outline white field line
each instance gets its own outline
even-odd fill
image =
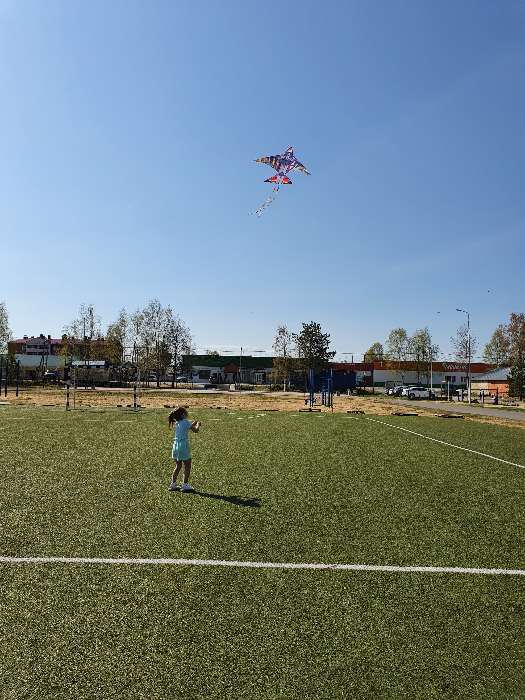
[[[405,573],[434,573],[525,576],[525,569],[474,568],[470,567],[435,566],[418,566],[351,564],[265,562],[253,561],[223,560],[159,558],[103,558],[87,557],[35,556],[20,557],[10,556],[0,556],[0,564],[30,564],[117,565],[161,565],[240,568],[268,569],[315,570],[346,571],[363,571]]]
[[[503,463],[523,469],[525,469],[525,465],[521,465],[492,455],[471,449],[460,446],[435,438],[422,434],[418,432],[385,422],[377,419],[373,419],[368,417],[363,417],[366,420],[384,425],[394,429],[409,433],[431,441],[481,456]]]

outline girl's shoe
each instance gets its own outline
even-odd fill
[[[180,487],[178,486],[176,482],[172,482],[170,485],[168,490],[171,491],[175,491],[179,490]]]
[[[188,483],[184,483],[182,486],[182,492],[193,492],[194,490],[194,488]]]

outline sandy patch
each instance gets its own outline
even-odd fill
[[[145,408],[167,408],[182,405],[194,408],[225,410],[229,412],[242,410],[259,411],[278,411],[295,412],[305,408],[303,393],[261,392],[246,393],[238,392],[210,393],[194,393],[167,389],[163,390],[147,389],[140,392],[140,405]],[[401,410],[414,411],[420,416],[433,417],[437,410],[423,408],[414,403],[413,407],[401,406],[394,401],[378,394],[365,396],[334,396],[334,412],[361,411],[370,415],[391,415],[393,411]],[[76,393],[76,408],[102,408],[131,407],[133,403],[133,392],[129,390],[87,390],[79,389]],[[23,390],[17,399],[10,389],[7,399],[11,406],[44,406],[65,407],[65,390],[56,388],[31,388]],[[510,427],[525,428],[525,422],[514,422],[496,417],[474,416],[465,415],[464,419]],[[330,413],[330,409],[315,404],[322,413]]]

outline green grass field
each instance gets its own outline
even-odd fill
[[[0,555],[211,559],[276,562],[310,562],[513,568],[525,569],[523,497],[525,470],[417,437],[359,417],[343,415],[202,411],[191,415],[204,421],[201,433],[193,438],[195,494],[170,493],[170,439],[165,411],[127,412],[1,408],[0,413],[0,463],[4,476],[0,489]],[[0,563],[0,699],[117,698],[524,698],[523,632],[525,576],[352,571],[255,569],[162,565],[25,564]],[[525,465],[525,431],[466,421],[388,417],[386,422]]]

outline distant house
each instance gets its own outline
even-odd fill
[[[509,391],[509,385],[508,378],[511,371],[510,367],[501,367],[503,368],[498,368],[472,378],[472,391],[480,391],[482,390],[491,394],[495,394],[495,393],[508,395]]]
[[[31,375],[44,369],[51,370],[58,370],[64,367],[64,358],[61,354],[62,343],[62,339],[53,338],[49,335],[40,334],[39,336],[26,336],[8,342],[8,352],[12,356],[20,363],[20,367]]]
[[[63,371],[66,364],[70,364],[72,360],[81,360],[82,366],[86,364],[85,356],[86,352],[86,341],[75,339],[69,339],[66,353],[63,338],[52,338],[50,335],[41,334],[37,336],[25,336],[8,342],[8,353],[20,363],[20,367],[25,371],[25,376],[39,376],[44,370]],[[96,338],[89,342],[89,350],[92,358],[105,356],[106,341],[100,338]]]

